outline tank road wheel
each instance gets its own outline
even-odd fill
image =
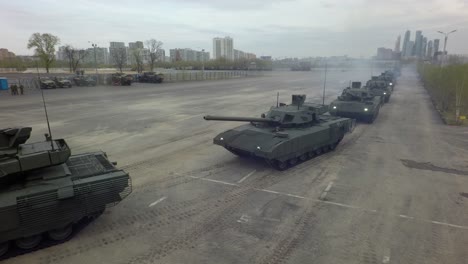
[[[1,242],[0,245],[0,257],[4,255],[7,251],[8,253],[9,247],[9,242],[7,241],[5,242]]]
[[[320,148],[316,149],[315,152],[316,156],[320,155],[321,153],[322,155],[322,149]]]
[[[63,227],[49,231],[48,230],[48,234],[49,238],[55,241],[61,241],[65,240],[71,236],[73,229],[72,224],[69,224]]]
[[[40,243],[42,239],[41,235],[33,235],[33,236],[22,238],[16,239],[15,242],[16,246],[21,249],[25,249],[25,250],[34,248],[35,247]]]
[[[105,207],[99,210],[94,212],[87,216],[89,220],[90,219],[92,220],[96,219],[104,213],[105,209]]]
[[[307,156],[308,154],[308,158],[310,158],[310,159],[315,157],[316,155],[314,151],[309,151],[311,152],[308,152]]]
[[[295,166],[297,164],[298,160],[297,158],[293,158],[289,160],[289,164],[292,166]]]
[[[307,153],[305,153],[299,157],[300,161],[304,161],[307,160],[308,156]]]
[[[287,169],[288,167],[288,162],[286,161],[275,161],[275,168],[278,170],[283,171]]]

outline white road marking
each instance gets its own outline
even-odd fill
[[[255,188],[255,190],[269,193],[278,194],[282,194],[276,191],[269,190],[263,189],[259,189]]]
[[[187,176],[195,179],[203,180],[204,181],[208,181],[222,184],[234,186],[238,186],[237,184],[233,183],[231,183],[223,181],[215,180],[207,178],[203,178],[192,176]]]
[[[429,222],[433,224],[441,225],[451,227],[462,229],[468,230],[468,226],[463,226],[451,224],[437,221],[423,220],[424,221]]]
[[[237,220],[237,222],[242,223],[247,223],[249,220],[249,216],[247,215],[242,215],[240,219]]]
[[[368,209],[356,206],[340,203],[328,201],[320,200],[322,199],[317,199],[309,198],[297,195],[286,193],[264,189],[252,188],[255,190],[263,192],[292,197],[300,199],[306,199],[326,204],[333,205],[340,207],[358,210],[374,213],[378,213],[378,211],[374,209]],[[450,227],[461,229],[468,230],[468,226],[464,226],[447,223],[442,222],[416,218],[414,217],[403,215],[394,215],[403,218],[411,219],[415,221],[425,222]],[[232,183],[216,180],[211,179],[192,176],[186,176],[188,177],[205,181],[207,181],[226,185],[235,186],[239,186],[238,184]]]
[[[405,215],[401,215],[400,213],[399,217],[404,218],[410,219],[414,219],[414,217],[412,217]]]
[[[328,193],[332,187],[333,183],[334,182],[330,182],[326,188],[322,193],[319,198],[321,200],[325,200],[325,198]]]
[[[154,202],[149,205],[149,207],[152,207],[163,201],[168,197],[165,196],[161,198]]]
[[[382,263],[390,263],[390,250],[389,248],[385,248],[384,251],[384,255],[382,261]]]
[[[237,182],[237,183],[241,183],[247,179],[249,177],[253,175],[256,171],[255,169],[252,171]]]

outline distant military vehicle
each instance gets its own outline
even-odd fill
[[[86,76],[75,76],[73,79],[73,80],[77,86],[95,86],[96,84],[96,80],[90,77]]]
[[[394,77],[393,73],[387,71],[378,76],[377,77],[378,80],[382,80],[386,82],[387,84],[391,89],[393,92],[396,82],[396,81]]]
[[[119,86],[130,86],[132,83],[133,79],[132,75],[121,73],[114,73],[113,75],[112,73],[111,79],[112,85]]]
[[[115,167],[115,163],[110,162],[105,152],[97,152],[73,155],[65,140],[61,139],[52,140],[47,134],[45,141],[26,144],[32,130],[29,126],[12,128],[0,129],[0,257],[6,254],[13,245],[22,250],[30,250],[38,246],[43,238],[61,242],[66,240],[71,236],[74,226],[82,220],[99,216],[107,207],[117,204],[131,192],[131,181],[129,176],[126,172]]]
[[[204,116],[204,120],[237,121],[251,123],[225,131],[214,138],[214,144],[222,146],[234,154],[245,157],[258,158],[264,160],[278,170],[284,170],[301,162],[327,151],[334,150],[346,133],[351,131],[354,127],[354,119],[323,115],[329,107],[305,102],[306,95],[292,95],[292,104],[288,105],[283,104],[274,106],[266,113],[262,114],[260,118],[251,117]]]
[[[162,83],[164,79],[164,74],[160,73],[150,72],[145,72],[139,77],[139,81],[145,83]]]
[[[371,95],[376,96],[381,96],[383,100],[383,102],[389,102],[391,96],[392,90],[392,89],[385,80],[379,80],[377,76],[373,76],[371,80],[369,80],[366,84],[366,89],[368,89],[369,90]]]
[[[61,88],[65,88],[66,87],[70,88],[72,87],[72,83],[69,79],[62,77],[56,77],[53,79],[57,87]]]
[[[367,89],[361,88],[349,88],[344,89],[341,95],[335,100],[330,104],[329,111],[331,115],[345,117],[353,118],[365,121],[369,123],[372,123],[378,115],[382,103],[381,96],[372,96]],[[357,87],[357,82],[352,83]]]
[[[40,88],[43,89],[53,89],[57,88],[57,86],[55,82],[49,78],[47,77],[40,77],[39,80],[40,84]]]

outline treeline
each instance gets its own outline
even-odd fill
[[[436,107],[442,114],[448,123],[453,124],[468,123],[462,117],[468,115],[468,64],[450,65],[442,67],[436,65],[425,63],[418,63],[418,71],[422,82],[429,93]]]

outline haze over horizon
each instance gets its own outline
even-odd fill
[[[370,0],[352,1],[325,0],[312,2],[305,0],[248,0],[228,1],[206,0],[163,0],[155,2],[145,1],[116,1],[104,0],[99,2],[84,0],[78,2],[68,1],[15,1],[1,0],[0,20],[3,35],[0,48],[6,48],[18,55],[32,55],[34,50],[28,50],[26,46],[29,38],[35,32],[55,34],[61,39],[61,45],[70,44],[78,48],[90,48],[90,41],[107,48],[110,41],[133,42],[139,40],[143,41],[152,38],[162,41],[164,49],[181,48],[204,49],[212,54],[212,39],[216,37],[231,36],[234,40],[234,48],[254,53],[258,56],[269,55],[276,57],[297,57],[346,55],[354,57],[367,57],[375,55],[377,47],[393,48],[398,35],[404,36],[406,29],[411,30],[411,39],[414,40],[414,31],[421,30],[428,39],[440,38],[443,44],[443,37],[437,30],[447,31],[458,29],[449,39],[447,49],[451,54],[468,54],[468,0],[390,1]]]

